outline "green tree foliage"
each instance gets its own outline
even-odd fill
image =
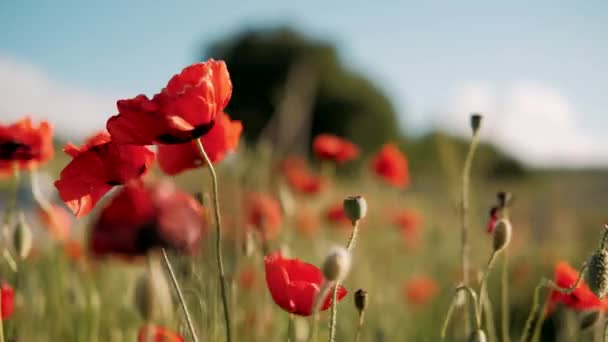
[[[398,124],[393,107],[382,91],[363,76],[345,67],[339,57],[332,43],[311,39],[288,28],[247,31],[212,45],[207,55],[227,62],[234,87],[233,96],[227,110],[235,119],[241,120],[244,124],[247,141],[255,141],[276,111],[279,102],[283,93],[290,69],[299,63],[304,63],[315,79],[314,98],[312,105],[312,119],[310,137],[325,131],[349,138],[367,151],[374,150],[385,141],[399,138]]]

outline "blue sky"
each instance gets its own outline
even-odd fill
[[[600,1],[571,2],[559,1],[453,1],[449,2],[385,1],[374,5],[370,2],[322,1],[295,2],[283,1],[174,1],[36,1],[7,0],[0,2],[0,115],[10,120],[28,111],[56,121],[58,130],[76,138],[100,126],[108,115],[113,114],[115,99],[157,91],[173,74],[199,57],[204,46],[246,28],[290,24],[312,36],[334,41],[347,65],[366,74],[388,93],[398,110],[402,124],[411,132],[418,134],[436,126],[455,133],[466,132],[467,116],[472,110],[487,113],[484,138],[536,165],[608,165],[608,138],[603,137],[608,121],[603,94],[608,88],[608,3]]]

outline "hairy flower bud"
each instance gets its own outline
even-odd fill
[[[26,259],[29,255],[31,251],[32,247],[32,242],[33,240],[31,230],[25,219],[25,215],[20,211],[18,218],[18,222],[16,226],[15,230],[13,234],[13,242],[15,251],[18,256],[22,259]]]
[[[353,223],[358,221],[366,216],[367,210],[367,203],[365,199],[361,196],[350,196],[345,198],[343,202],[344,212],[347,218],[351,220]]]
[[[471,334],[469,338],[469,342],[486,342],[487,340],[485,332],[482,330],[477,330]]]
[[[354,299],[355,306],[359,312],[360,313],[364,311],[367,307],[368,303],[368,292],[362,289],[359,289],[355,292]]]
[[[135,291],[135,305],[138,311],[144,320],[149,321],[160,319],[164,319],[170,317],[172,308],[171,297],[169,287],[160,267],[160,265],[152,264],[146,273],[141,275],[137,281]]]
[[[588,269],[585,276],[585,280],[592,292],[596,294],[599,299],[603,299],[608,293],[608,251],[602,249],[593,254],[590,259],[588,265]]]
[[[351,258],[350,260],[350,255],[346,249],[342,247],[337,247],[331,251],[326,258],[323,264],[323,272],[327,280],[332,281],[340,281],[344,279],[348,273],[350,266]]]
[[[482,115],[478,113],[476,113],[471,115],[470,120],[471,127],[473,131],[473,133],[475,133],[479,130],[481,123],[482,119]]]
[[[496,224],[494,228],[493,235],[493,248],[495,252],[499,252],[506,248],[510,242],[512,233],[512,227],[510,221],[506,219],[500,219]]]

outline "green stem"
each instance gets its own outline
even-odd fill
[[[469,221],[469,194],[470,172],[474,156],[479,140],[478,130],[474,130],[468,152],[464,164],[462,176],[461,209],[461,257],[462,279],[462,283],[465,287],[469,285],[469,272],[470,268],[469,259],[469,248],[470,250],[468,233]],[[468,311],[465,311],[465,336],[468,332],[466,322],[468,320],[466,316]]]
[[[486,296],[484,294],[487,290],[487,283],[491,269],[495,260],[497,253],[496,251],[493,251],[491,255],[482,278],[480,288],[480,293],[479,297],[478,310],[481,311],[483,307],[484,303],[483,303]]]
[[[604,324],[603,332],[602,337],[602,341],[604,342],[608,342],[608,322],[607,320]]]
[[[496,328],[495,321],[493,311],[493,306],[488,294],[487,290],[479,295],[485,298],[483,306],[480,310],[484,315],[486,319],[485,324],[486,329],[487,333],[487,337],[489,342],[497,341]]]
[[[293,314],[289,314],[288,326],[287,333],[287,339],[285,339],[289,342],[296,342],[295,335],[294,316]]]
[[[162,254],[166,266],[169,271],[172,282],[175,289],[177,293],[179,301],[183,311],[186,318],[187,324],[194,342],[198,342],[198,338],[195,329],[194,325],[185,300],[179,284],[165,249],[161,248]]]
[[[355,337],[355,342],[358,342],[360,338],[361,332],[364,322],[364,311],[359,312],[359,316],[356,334]]]
[[[220,209],[218,185],[217,176],[212,163],[208,156],[200,139],[196,139],[196,142],[198,149],[200,155],[205,162],[211,175],[213,186],[213,195],[215,211],[216,235],[216,257],[219,274],[220,289],[224,313],[226,338],[227,342],[232,342],[231,324],[227,294],[227,285],[223,263],[221,236],[221,222]]]
[[[501,320],[502,342],[510,342],[510,329],[509,324],[510,320],[509,313],[509,295],[508,268],[509,260],[507,250],[504,250],[503,261],[501,277]]]
[[[461,285],[462,286],[457,287],[451,304],[448,310],[446,317],[442,326],[441,335],[441,339],[444,340],[446,336],[448,326],[451,319],[459,291],[464,291],[469,297],[469,308],[473,311],[473,315],[475,318],[474,322],[475,326],[475,330],[481,330],[481,316],[477,308],[477,296],[474,291],[469,287]],[[467,328],[468,330],[468,323]]]
[[[311,315],[312,316],[311,331],[308,338],[308,342],[316,341],[317,339],[318,328],[319,312],[321,306],[324,300],[328,293],[331,289],[331,282],[325,282],[315,298]]]

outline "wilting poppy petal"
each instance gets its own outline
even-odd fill
[[[268,288],[275,303],[287,312],[303,316],[311,316],[315,298],[325,283],[325,279],[320,269],[313,265],[301,261],[297,259],[289,259],[283,258],[280,252],[274,252],[264,257],[265,264],[266,280]],[[328,293],[321,306],[322,311],[328,309],[331,305],[331,293]],[[338,289],[338,301],[345,297],[348,292],[341,285]]]
[[[407,159],[395,145],[390,143],[384,145],[378,154],[374,158],[371,165],[372,169],[376,174],[378,176],[388,184],[399,188],[403,188],[409,185],[410,180]]]
[[[217,118],[214,126],[209,132],[200,138],[207,154],[212,163],[218,162],[224,159],[227,154],[237,148],[242,130],[242,124],[238,121],[231,121],[227,114],[221,113]],[[160,168],[166,173],[170,175],[175,175],[185,170],[199,167],[204,164],[194,140],[189,143],[168,145],[158,144],[157,157]]]
[[[329,134],[318,134],[313,141],[313,150],[318,159],[332,161],[338,163],[343,163],[355,159],[359,154],[359,150],[357,146],[345,139]]]
[[[149,250],[162,247],[169,248],[186,253],[192,253],[196,251],[205,229],[201,206],[191,197],[181,192],[175,190],[173,186],[167,183],[144,185],[140,183],[131,183],[123,187],[120,191],[103,210],[93,228],[90,239],[91,250],[96,255],[101,256],[109,254],[116,254],[126,256],[136,256],[145,255]]]
[[[166,328],[160,326],[154,325],[144,325],[139,329],[138,336],[138,342],[185,342],[184,338],[178,334]]]
[[[134,179],[138,179],[147,172],[154,159],[154,153],[143,146],[117,144],[112,141],[107,133],[102,133],[91,138],[80,149],[71,144],[66,145],[66,153],[74,157],[72,161],[61,171],[60,178],[55,183],[61,198],[77,217],[81,217],[91,211],[101,197],[115,186],[124,184]]]
[[[30,166],[41,164],[51,159],[54,155],[54,151],[52,143],[52,127],[48,122],[42,121],[38,127],[34,127],[30,118],[25,116],[25,118],[11,125],[0,125],[0,168],[6,171],[2,172],[11,172],[11,164],[16,164],[23,168]]]

